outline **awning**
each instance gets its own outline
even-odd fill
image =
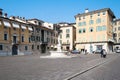
[[[4,25],[4,26],[9,27],[11,27],[10,23],[7,21],[3,21]]]
[[[18,28],[20,28],[19,24],[13,23],[12,22],[13,27]]]
[[[22,25],[21,26],[22,29],[26,29],[26,26]]]
[[[28,27],[28,30],[32,31],[34,30],[30,27]]]

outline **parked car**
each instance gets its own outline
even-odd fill
[[[118,49],[117,48],[116,53],[120,53],[120,49]]]
[[[73,54],[80,54],[80,51],[78,50],[74,50],[70,52]]]

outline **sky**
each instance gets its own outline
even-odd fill
[[[8,13],[8,16],[18,16],[25,17],[27,19],[31,19],[36,18],[44,21],[47,22],[53,23],[64,22],[74,23],[75,21],[75,20],[74,16],[78,14],[79,13],[84,13],[85,9],[88,8],[90,12],[91,11],[96,10],[104,8],[110,8],[113,12],[115,14],[116,18],[120,18],[120,0],[0,0],[0,8],[2,8],[4,13]]]

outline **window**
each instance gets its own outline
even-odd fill
[[[116,31],[116,28],[114,28],[114,31]]]
[[[86,26],[86,22],[79,22],[79,24],[77,25],[82,26]]]
[[[35,36],[31,36],[31,41],[35,41]]]
[[[24,36],[22,36],[22,42],[24,42]]]
[[[34,45],[32,45],[32,51],[34,49]]]
[[[60,44],[62,44],[62,40],[60,40]]]
[[[102,31],[105,31],[106,30],[106,26],[102,26]]]
[[[97,26],[97,31],[105,31],[106,30],[106,26]]]
[[[25,46],[25,50],[28,50],[28,46]]]
[[[60,33],[60,37],[62,40],[62,35]]]
[[[67,44],[69,44],[69,40],[67,40]]]
[[[86,22],[83,22],[83,26],[86,26]]]
[[[89,32],[93,32],[93,27],[90,27],[89,30]]]
[[[26,30],[22,29],[22,33],[23,32]]]
[[[120,27],[118,27],[118,30],[120,30]]]
[[[80,23],[77,25],[82,26],[82,22],[78,22]]]
[[[68,29],[66,29],[66,33],[69,33],[71,31]]]
[[[3,50],[3,45],[0,44],[0,50]]]
[[[4,26],[4,29],[8,29],[8,27],[6,26]]]
[[[99,17],[96,21],[97,25],[99,23],[101,23],[101,19]]]
[[[7,40],[8,36],[5,32],[4,36],[4,40]]]
[[[102,27],[101,26],[97,26],[97,31],[102,31]]]
[[[37,21],[34,21],[34,23],[37,23]]]
[[[114,32],[113,37],[117,37],[117,33],[115,33]]]
[[[91,20],[89,22],[90,26],[92,24],[94,24],[94,22],[95,21]]]
[[[14,31],[16,31],[16,28],[13,28]]]
[[[82,33],[82,30],[80,28],[79,33]]]
[[[98,13],[98,16],[100,16],[100,13]]]
[[[29,36],[29,44],[31,42],[31,38]]]
[[[86,29],[83,29],[83,33],[87,32],[86,31]]]
[[[37,50],[39,50],[39,45],[37,45]]]
[[[105,13],[107,12],[103,12],[103,15],[107,14]]]
[[[90,19],[92,19],[93,15],[92,17],[92,13],[90,16]]]
[[[71,36],[68,34],[66,34],[66,38],[69,38]]]

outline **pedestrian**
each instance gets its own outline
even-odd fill
[[[105,49],[103,51],[103,58],[106,58],[107,53]]]
[[[100,53],[101,55],[101,59],[103,56],[103,48]]]

